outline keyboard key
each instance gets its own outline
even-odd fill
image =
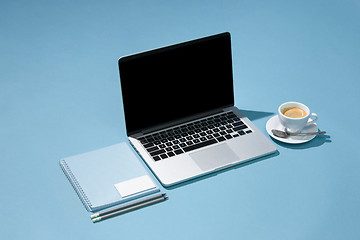
[[[175,151],[174,150],[175,154],[180,155],[178,154],[184,153],[184,151],[180,149],[179,149]]]
[[[152,158],[156,161],[158,161],[162,159],[158,156],[156,156]]]
[[[221,136],[220,135],[219,133],[216,133],[212,136],[217,137]]]
[[[226,139],[231,139],[233,137],[229,134],[228,134],[224,136]]]
[[[181,127],[181,132],[184,133],[188,131],[189,130],[185,127]]]
[[[143,144],[145,144],[149,142],[150,141],[148,140],[153,138],[150,136],[146,136],[148,137],[142,137],[139,139],[138,140]]]
[[[169,157],[165,154],[161,154],[160,156],[163,160],[164,159]]]
[[[241,121],[237,121],[239,122],[236,122],[232,124],[234,127],[239,126],[245,124]]]
[[[154,146],[154,147],[147,148],[146,150],[149,152],[151,152],[159,149],[158,146]]]
[[[155,145],[152,143],[146,143],[148,144],[144,144],[142,145],[146,148],[149,148]]]
[[[216,138],[219,142],[227,140],[225,138],[221,136],[221,137]]]
[[[243,125],[233,128],[234,131],[237,131],[242,130],[247,128],[247,126],[246,125]]]
[[[188,146],[183,148],[184,151],[187,152],[200,148],[213,144],[217,143],[218,142],[214,139],[212,139],[207,141],[206,141],[198,143],[199,144],[194,144],[190,146]]]
[[[161,149],[156,151],[150,152],[151,157],[152,156],[155,156],[166,152],[165,151],[164,149]]]
[[[175,153],[173,152],[169,152],[166,154],[170,157],[175,156]]]
[[[236,118],[237,116],[233,113],[232,112],[226,116],[229,118]]]
[[[201,129],[195,129],[195,131],[194,129],[195,133],[200,133],[201,131]]]

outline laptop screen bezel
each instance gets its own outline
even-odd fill
[[[171,125],[171,122],[184,118],[188,118],[194,115],[203,114],[207,112],[217,111],[223,108],[229,107],[234,105],[233,71],[232,68],[231,39],[230,33],[227,32],[190,41],[177,44],[156,49],[132,55],[123,57],[118,60],[121,88],[122,93],[126,130],[128,136],[136,133],[141,132],[150,128],[152,129],[166,125]],[[226,53],[227,61],[229,62],[226,71],[229,71],[223,76],[227,76],[226,100],[220,104],[211,108],[202,110],[203,109],[198,109],[196,113],[186,114],[182,115],[170,120],[157,122],[154,124],[136,127],[131,126],[133,120],[131,114],[136,111],[141,112],[141,109],[131,109],[133,104],[129,104],[129,98],[128,100],[129,93],[125,83],[129,80],[124,77],[123,71],[126,71],[126,64],[145,58],[163,54],[173,50],[187,49],[198,44],[200,45],[209,43],[217,40],[226,42]],[[141,80],[139,80],[139,87],[141,87]],[[138,101],[142,101],[139,98]]]

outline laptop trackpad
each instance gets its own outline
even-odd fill
[[[189,154],[191,158],[195,161],[202,171],[206,171],[218,168],[226,165],[230,163],[234,162],[240,158],[230,149],[230,147],[225,143],[215,146]]]

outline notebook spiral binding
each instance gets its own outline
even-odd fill
[[[60,160],[60,165],[64,173],[73,187],[75,189],[78,196],[87,210],[90,211],[91,211],[91,207],[92,205],[90,201],[85,193],[82,189],[80,185],[75,177],[72,173],[70,169],[64,160]]]

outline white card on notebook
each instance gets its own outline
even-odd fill
[[[115,184],[116,189],[117,189],[123,198],[126,197],[130,196],[134,194],[140,193],[147,190],[150,190],[156,187],[155,185],[148,175],[144,175],[144,176],[139,177],[125,181]]]

